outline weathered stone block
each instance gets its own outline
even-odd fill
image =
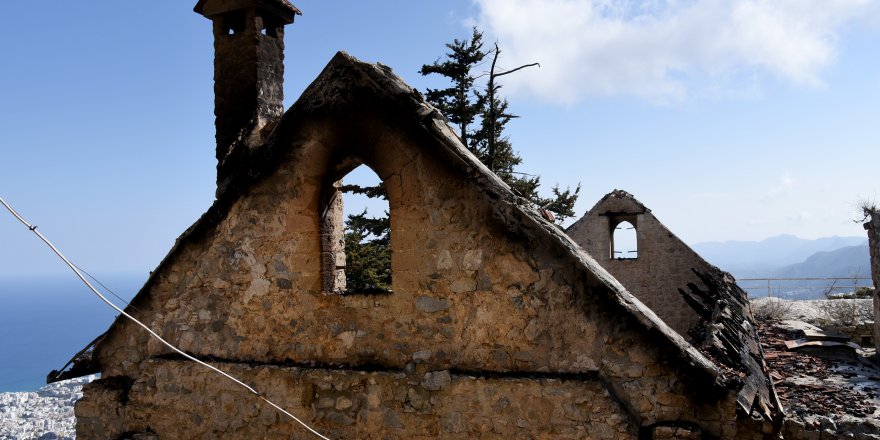
[[[422,382],[422,386],[429,391],[438,391],[448,387],[451,382],[451,376],[449,372],[445,370],[443,371],[426,373]]]
[[[450,308],[449,302],[444,299],[428,297],[418,297],[415,301],[415,305],[416,309],[422,312],[429,313],[434,313],[447,310]]]
[[[702,436],[701,432],[698,428],[675,426],[658,426],[653,429],[652,439],[657,440],[701,440]]]

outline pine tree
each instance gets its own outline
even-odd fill
[[[552,188],[552,197],[544,198],[539,195],[540,177],[515,171],[523,160],[514,150],[504,131],[508,122],[518,117],[508,111],[509,102],[498,94],[502,86],[496,82],[497,78],[536,64],[530,64],[502,72],[496,71],[496,63],[500,54],[497,43],[492,52],[483,51],[482,32],[473,27],[471,38],[447,44],[448,52],[445,60],[438,59],[432,64],[423,65],[419,72],[423,75],[438,74],[448,79],[453,85],[444,89],[428,89],[425,94],[427,100],[442,112],[449,121],[458,127],[461,141],[473,154],[517,193],[545,211],[554,213],[557,223],[575,215],[573,210],[580,188],[561,190],[558,185]],[[346,284],[348,293],[379,293],[391,291],[391,279],[390,220],[388,214],[380,218],[368,218],[365,211],[360,214],[349,215],[345,222]],[[386,196],[382,186],[362,187],[355,185],[346,185],[340,188],[342,192],[360,194],[373,198]],[[474,71],[491,52],[493,56],[491,71],[475,76]],[[476,86],[477,78],[488,76],[485,90],[479,91]]]
[[[390,230],[389,217],[375,218],[368,218],[365,211],[360,214],[349,215],[345,225],[346,277],[346,289],[350,292],[364,293],[385,292],[391,289],[390,257],[389,234]]]
[[[496,66],[500,51],[497,42],[491,52],[482,51],[482,33],[474,27],[471,40],[456,41],[446,46],[453,51],[447,54],[447,60],[442,62],[438,59],[431,65],[424,65],[420,71],[422,75],[436,73],[448,78],[453,84],[450,88],[439,90],[427,89],[426,98],[453,123],[459,126],[462,142],[478,159],[494,172],[518,194],[529,200],[547,213],[547,217],[560,223],[565,219],[574,216],[574,205],[580,192],[580,184],[573,191],[570,187],[562,190],[558,185],[551,189],[553,197],[545,198],[539,195],[540,177],[516,171],[516,167],[522,163],[522,158],[515,152],[509,139],[503,132],[509,120],[519,117],[507,111],[510,103],[499,95],[501,87],[496,78],[539,64],[531,63],[510,70],[498,71]],[[477,77],[473,71],[490,52],[492,56],[491,70],[479,76],[488,76],[484,91],[479,91],[475,87]],[[479,119],[479,128],[472,132],[469,126]]]
[[[516,172],[515,168],[522,163],[522,159],[513,149],[509,138],[503,134],[507,123],[518,116],[512,114],[507,111],[509,105],[506,99],[499,99],[495,96],[494,112],[489,110],[492,106],[488,104],[488,96],[480,97],[486,103],[481,110],[480,121],[480,128],[474,133],[473,142],[475,155],[491,170],[523,197],[534,201],[538,196],[538,188],[540,184],[540,177]]]
[[[446,53],[446,59],[442,61],[438,58],[433,64],[424,64],[420,70],[421,75],[438,74],[449,79],[453,83],[450,87],[443,89],[427,89],[425,96],[428,101],[442,112],[452,124],[458,125],[459,135],[465,147],[470,148],[469,139],[471,134],[469,127],[480,112],[482,105],[474,93],[474,84],[476,80],[472,72],[477,65],[485,58],[486,54],[482,48],[482,33],[474,26],[471,39],[460,40],[456,39],[445,46],[451,51]]]
[[[374,218],[368,218],[366,208],[362,213],[349,215],[345,222],[344,241],[346,260],[346,289],[348,293],[379,293],[391,291],[391,278],[390,219],[388,211],[384,217]],[[384,190],[381,186],[369,187],[362,187],[355,185],[345,185],[339,189],[343,192],[361,194],[373,198],[379,197],[386,198]]]

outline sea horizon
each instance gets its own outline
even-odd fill
[[[73,356],[106,330],[118,313],[94,295],[73,273],[65,274],[31,275],[0,275],[0,392],[16,392],[35,391],[45,385],[47,375],[53,370],[61,369]],[[101,282],[126,301],[130,300],[146,280],[147,274],[118,274],[96,275]],[[117,305],[124,307],[124,302],[110,295],[110,299]]]

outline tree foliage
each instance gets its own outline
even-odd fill
[[[427,100],[442,112],[451,122],[459,127],[459,134],[464,145],[468,146],[470,135],[469,127],[480,113],[483,105],[472,92],[476,78],[472,75],[473,66],[477,65],[485,58],[486,54],[482,49],[482,34],[474,26],[472,37],[468,40],[460,40],[456,39],[451,43],[445,45],[449,50],[444,61],[438,58],[433,64],[423,65],[419,73],[423,75],[438,74],[451,80],[451,86],[443,89],[432,89],[428,88],[425,94]]]
[[[367,216],[367,209],[359,214],[350,214],[345,221],[344,232],[344,244],[346,259],[346,289],[348,293],[377,293],[391,291],[391,280],[390,219],[387,211],[383,217],[373,218]],[[357,185],[343,185],[338,189],[343,193],[364,195],[371,198],[380,198],[387,199],[384,189],[381,185],[364,187]]]
[[[391,289],[391,255],[389,233],[390,235],[390,220],[387,211],[384,217],[376,218],[368,218],[366,208],[362,213],[349,215],[345,222],[344,242],[346,257],[346,288],[348,292],[359,293],[367,293],[386,292]]]
[[[432,63],[423,65],[419,72],[423,75],[439,75],[451,82],[448,88],[426,90],[425,96],[458,130],[463,145],[516,192],[542,209],[554,213],[557,223],[575,215],[573,208],[580,190],[580,185],[573,189],[554,186],[549,197],[542,197],[539,191],[541,184],[540,177],[517,171],[522,161],[505,132],[506,125],[518,116],[510,112],[508,101],[500,95],[501,86],[497,78],[537,64],[529,64],[505,71],[496,70],[496,65],[500,52],[497,43],[492,51],[485,51],[483,44],[483,33],[473,27],[471,38],[446,44],[448,51],[444,58],[439,58]],[[349,215],[345,222],[346,284],[349,293],[368,293],[387,292],[391,289],[390,254],[390,220],[387,214],[380,218],[368,218],[365,211],[360,214]],[[386,197],[382,186],[368,187],[345,185],[339,189],[347,193],[361,194],[371,198]],[[491,69],[487,72],[477,72],[485,59],[492,55]],[[487,78],[484,84],[477,84],[480,78]]]
[[[508,100],[500,96],[501,85],[497,78],[538,64],[534,63],[503,71],[496,70],[496,65],[500,52],[497,43],[491,51],[484,50],[482,39],[483,35],[477,28],[473,28],[471,38],[467,40],[458,40],[446,45],[449,50],[445,60],[436,60],[433,64],[423,65],[420,71],[422,75],[437,74],[452,82],[449,88],[437,90],[427,89],[426,99],[443,113],[450,122],[458,126],[463,145],[516,192],[539,207],[554,214],[555,220],[559,222],[575,215],[574,206],[581,187],[561,189],[558,185],[551,189],[551,197],[541,197],[539,190],[541,185],[540,176],[530,175],[516,170],[523,160],[514,149],[508,136],[503,133],[507,124],[518,116],[510,112]],[[476,73],[483,60],[492,55],[491,70],[480,74]],[[477,80],[482,77],[488,78],[484,86],[477,87]],[[478,125],[472,130],[471,125]]]

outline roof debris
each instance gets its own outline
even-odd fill
[[[713,267],[709,273],[692,268],[693,273],[702,281],[702,287],[693,282],[687,285],[689,292],[679,288],[679,293],[701,318],[700,323],[692,328],[688,333],[694,346],[715,362],[724,372],[731,387],[740,389],[737,399],[741,413],[756,415],[771,423],[778,423],[780,419],[778,405],[773,396],[768,375],[761,360],[762,356],[756,324],[749,309],[747,295],[736,283],[731,275]]]
[[[804,330],[805,326],[790,325],[790,321],[758,324],[762,345],[772,381],[789,421],[786,428],[808,431],[839,434],[859,434],[855,438],[880,438],[880,368],[866,359],[864,350],[856,350],[857,345],[847,341],[829,341],[828,339],[841,339],[840,335],[832,335],[819,331]],[[853,358],[841,359],[838,355],[842,347],[853,352]],[[803,351],[802,347],[810,347],[810,353]]]

